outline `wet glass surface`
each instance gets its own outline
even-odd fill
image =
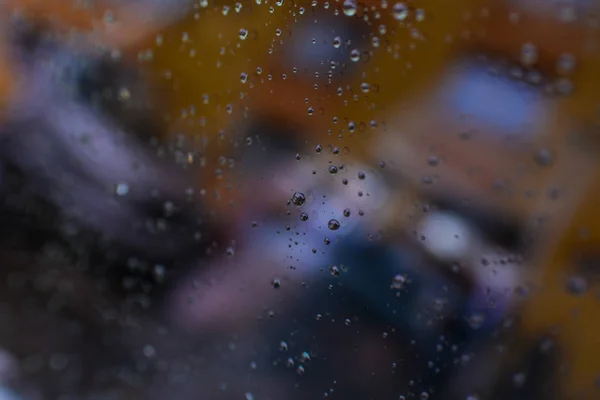
[[[256,0],[235,2],[202,0],[100,0],[70,1],[5,0],[0,9],[0,400],[136,399],[277,400],[314,399],[377,400],[592,399],[600,398],[600,347],[598,266],[600,183],[598,134],[600,129],[600,2],[561,0],[354,1]]]

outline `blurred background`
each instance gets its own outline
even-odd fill
[[[293,400],[297,399],[416,400],[600,399],[600,171],[600,2],[593,0],[361,0],[3,0],[0,9],[0,400],[107,399]]]

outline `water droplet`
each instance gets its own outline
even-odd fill
[[[425,19],[425,10],[421,9],[417,9],[415,15],[415,17],[416,21],[421,22]]]
[[[274,289],[275,287],[276,289],[281,287],[281,281],[278,279],[273,279],[271,283]]]
[[[161,283],[164,281],[166,273],[166,268],[162,265],[158,264],[154,266],[153,271],[154,278],[157,282]]]
[[[564,54],[559,55],[556,65],[556,71],[560,74],[568,74],[572,73],[576,65],[576,61],[575,57],[571,54],[567,53],[562,53]]]
[[[330,219],[328,222],[328,228],[333,231],[335,231],[339,229],[340,227],[340,222],[335,219]]]
[[[119,196],[125,196],[127,195],[129,191],[129,187],[127,184],[123,183],[120,183],[115,186],[115,193]]]
[[[242,27],[239,31],[239,37],[241,40],[245,40],[247,38],[248,34],[248,33],[247,29],[243,28]]]
[[[233,247],[227,247],[226,251],[225,252],[227,256],[234,256],[235,254],[235,249],[234,251]]]
[[[474,313],[467,317],[467,324],[468,324],[470,328],[476,330],[480,328],[484,325],[486,318],[485,314],[481,313]]]
[[[348,326],[351,324],[351,320],[347,318],[346,318],[344,322],[345,325]]]
[[[244,72],[243,71],[240,75],[240,80],[242,83],[246,83],[248,78],[248,74]]]
[[[579,296],[584,294],[587,292],[588,286],[587,281],[583,277],[579,276],[572,276],[567,280],[566,287],[567,292],[575,296]]]
[[[398,274],[393,277],[391,288],[398,290],[402,290],[407,282],[407,278],[404,275],[400,274]]]
[[[296,373],[297,371],[298,375],[304,375],[305,371],[304,366],[300,365],[297,368]]]
[[[288,345],[285,341],[281,341],[279,345],[280,352],[281,351],[287,351],[288,349]]]
[[[355,15],[357,11],[357,5],[355,1],[356,0],[344,0],[342,8],[345,15],[350,17]]]
[[[151,345],[146,345],[145,347],[144,345],[143,352],[144,356],[148,358],[152,358],[152,357],[156,356],[156,352],[155,348]]]
[[[344,209],[343,212],[344,217],[350,217],[351,215],[351,210],[347,208],[348,209]]]
[[[330,165],[328,169],[329,173],[332,174],[336,174],[338,171],[338,167],[334,165]]]
[[[352,49],[350,53],[350,60],[354,62],[358,62],[360,59],[360,50],[356,49]]]
[[[360,171],[359,173],[358,171],[358,177],[360,180],[364,180],[366,178],[366,174],[364,172]]]
[[[293,196],[292,197],[291,202],[295,205],[299,207],[303,206],[304,205],[306,201],[306,197],[303,193],[299,192],[295,192]]]
[[[428,164],[433,167],[439,165],[439,159],[435,156],[430,156],[428,159]]]
[[[521,62],[525,65],[529,66],[535,64],[538,59],[538,51],[536,46],[532,43],[527,42],[523,44],[521,48]]]
[[[123,101],[126,101],[131,99],[131,93],[128,89],[124,87],[119,90],[119,99]]]
[[[304,212],[300,214],[300,220],[304,222],[308,220],[309,218],[308,214]]]
[[[331,267],[330,265],[330,272],[332,276],[339,276],[340,274],[340,269],[336,265],[332,265]]]
[[[526,375],[523,373],[516,373],[513,377],[513,382],[516,387],[522,387],[524,384],[526,380]]]
[[[286,360],[286,366],[289,368],[291,368],[295,366],[295,362],[293,358],[292,359],[291,357]]]
[[[302,361],[303,363],[311,360],[311,357],[309,353],[305,351],[305,352],[302,353],[299,358],[301,363]]]
[[[334,48],[339,48],[341,46],[342,42],[341,38],[338,36],[334,38],[332,42]]]
[[[407,6],[403,3],[396,3],[393,7],[392,9],[394,18],[399,21],[401,21],[405,20],[408,16],[408,10]]]
[[[315,150],[317,153],[321,153],[323,149],[324,148],[320,145],[317,145],[315,149]]]
[[[546,167],[552,165],[554,160],[554,155],[552,151],[550,149],[546,148],[540,148],[535,155],[535,162],[540,166]]]

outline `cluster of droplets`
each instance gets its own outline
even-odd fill
[[[304,351],[299,355],[295,357],[291,356],[286,359],[286,363],[287,368],[296,368],[297,375],[304,375],[305,371],[305,365],[312,359],[311,355],[308,351]],[[289,349],[289,345],[284,341],[279,342],[279,351],[286,353]]]

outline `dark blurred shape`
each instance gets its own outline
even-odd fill
[[[433,198],[432,202],[434,206],[441,210],[454,212],[462,217],[480,231],[488,241],[509,250],[519,252],[523,250],[525,246],[522,230],[522,221],[520,221],[512,215],[495,212],[489,212],[489,210],[474,203],[470,204],[455,198],[449,196]]]
[[[21,236],[24,248],[34,249],[48,241],[57,241],[69,246],[75,261],[85,260],[95,266],[97,276],[108,279],[115,290],[126,294],[137,291],[148,294],[163,286],[166,278],[177,275],[177,265],[206,256],[207,243],[212,242],[214,229],[192,192],[196,184],[194,171],[185,170],[173,162],[175,156],[157,144],[151,145],[161,127],[156,119],[149,117],[153,106],[151,92],[138,74],[121,62],[106,55],[91,56],[80,54],[52,40],[43,32],[22,25],[16,31],[14,51],[19,57],[27,82],[2,130],[0,162],[7,175],[3,187],[7,194],[0,210],[1,219],[11,222],[11,228],[0,236],[5,245],[15,240],[14,230],[18,229],[31,234],[31,238]],[[36,236],[41,242],[31,247]]]

